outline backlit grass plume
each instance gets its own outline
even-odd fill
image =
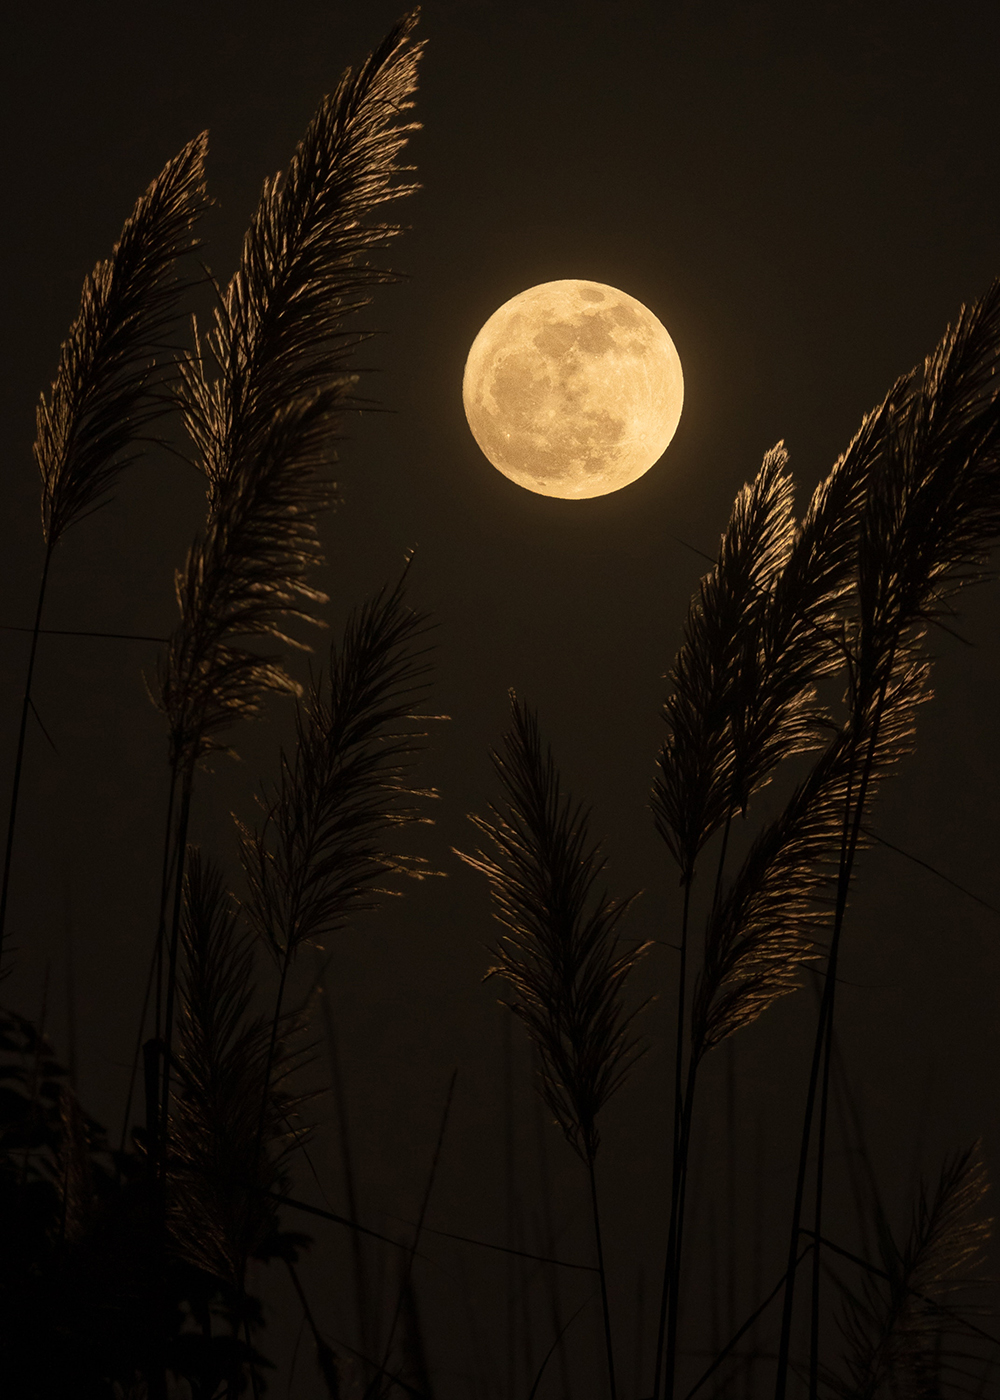
[[[831,896],[840,878],[845,806],[857,777],[857,751],[875,740],[864,801],[866,812],[874,801],[879,781],[913,745],[916,706],[929,696],[926,663],[902,657],[886,693],[877,733],[873,733],[873,715],[863,716],[860,735],[849,725],[836,734],[809,774],[795,789],[781,814],[759,834],[734,877],[711,911],[706,934],[703,965],[696,982],[692,1010],[691,1051],[695,1064],[723,1039],[750,1024],[778,998],[798,988],[802,963],[818,956],[817,941],[830,926],[834,903]]]
[[[877,1221],[881,1268],[870,1271],[857,1292],[839,1282],[846,1301],[840,1325],[846,1345],[844,1376],[829,1375],[830,1386],[846,1400],[874,1400],[887,1395],[907,1400],[969,1393],[969,1382],[982,1355],[969,1347],[975,1330],[969,1328],[969,1289],[976,1284],[992,1223],[984,1209],[987,1181],[978,1143],[946,1163],[932,1192],[923,1185],[906,1242],[900,1247],[882,1216]]]
[[[185,967],[181,980],[181,1004],[168,1178],[168,1220],[174,1245],[181,1257],[241,1290],[247,1261],[275,1226],[275,1209],[268,1193],[282,1184],[285,1157],[300,1139],[287,1125],[299,1102],[287,1082],[297,1058],[281,1047],[271,1049],[271,1018],[253,1013],[253,941],[217,872],[194,852],[189,857],[182,932]],[[263,1142],[260,1138],[261,1106],[266,1084]]]
[[[899,406],[908,401],[912,376],[904,376],[866,418],[850,446],[816,490],[800,525],[791,515],[792,484],[782,444],[767,453],[755,481],[739,492],[714,566],[691,605],[682,646],[670,676],[675,688],[662,710],[669,732],[661,751],[652,801],[658,828],[687,880],[704,844],[770,775],[782,758],[820,746],[825,716],[815,706],[815,681],[846,665],[845,623],[854,594],[861,514]]]
[[[170,722],[171,760],[178,772],[189,772],[200,757],[219,745],[219,737],[235,720],[258,717],[266,690],[298,694],[299,688],[285,670],[279,654],[262,652],[247,644],[255,637],[295,646],[284,629],[290,619],[315,620],[307,605],[325,601],[325,596],[307,582],[308,573],[323,561],[316,519],[334,500],[334,486],[329,474],[332,445],[339,423],[338,411],[351,381],[343,377],[325,390],[295,401],[276,414],[252,454],[216,483],[206,528],[193,545],[176,586],[183,621],[172,635],[160,672],[161,702]]]
[[[671,673],[674,690],[662,709],[668,732],[661,751],[653,796],[657,827],[680,868],[684,884],[690,884],[698,854],[714,832],[725,824],[735,805],[744,806],[752,776],[737,769],[737,744],[741,735],[741,720],[761,679],[762,651],[758,644],[759,619],[775,579],[787,557],[792,539],[792,483],[781,443],[767,454],[755,479],[738,494],[714,569],[703,579],[688,614],[684,642]]]
[[[377,207],[415,191],[417,185],[397,178],[412,167],[399,165],[398,156],[419,124],[407,120],[423,45],[413,40],[418,10],[402,18],[356,72],[347,69],[334,93],[322,100],[284,175],[267,180],[244,243],[240,266],[221,298],[199,356],[187,362],[187,425],[199,450],[199,461],[213,491],[291,401],[323,388],[343,369],[347,353],[367,335],[349,327],[349,317],[370,301],[373,287],[398,279],[392,272],[371,265],[368,258],[401,231],[399,225],[371,221]]]
[[[321,947],[355,912],[372,907],[393,875],[423,876],[423,860],[392,851],[392,836],[405,824],[427,820],[413,800],[435,795],[411,786],[409,773],[427,735],[413,726],[414,708],[427,692],[428,648],[420,644],[427,630],[427,618],[406,606],[406,571],[393,589],[385,589],[349,617],[341,645],[331,647],[327,670],[314,679],[297,711],[295,754],[281,753],[279,783],[262,797],[263,819],[255,830],[239,822],[241,857],[249,888],[246,909],[253,928],[273,953],[280,972],[263,1083],[268,1086],[290,969],[299,950],[306,942]]]
[[[860,615],[855,643],[856,665],[852,683],[862,699],[879,687],[899,643],[910,629],[942,619],[945,599],[967,583],[984,577],[990,550],[1000,532],[1000,280],[978,301],[964,308],[925,363],[904,411],[895,417],[887,461],[873,481],[866,504],[859,548],[858,594]]]
[[[191,282],[177,274],[178,259],[192,247],[192,227],[206,205],[204,178],[207,132],[190,141],[165,167],[140,198],[125,223],[110,258],[99,262],[84,282],[80,310],[61,349],[58,369],[49,396],[42,395],[36,414],[37,432],[34,453],[42,477],[42,516],[46,543],[51,550],[69,527],[105,501],[120,471],[135,454],[144,429],[172,406],[162,387],[164,369],[175,365],[167,339],[177,323],[177,303]]]
[[[649,945],[622,951],[617,928],[632,899],[616,900],[594,889],[605,866],[598,847],[589,840],[589,814],[564,793],[550,749],[543,750],[536,716],[511,693],[512,728],[504,740],[504,750],[491,756],[504,791],[503,807],[491,807],[492,819],[470,817],[477,830],[491,842],[496,854],[461,855],[464,861],[487,876],[497,917],[507,930],[496,947],[497,963],[489,974],[502,976],[513,990],[511,1009],[523,1022],[541,1060],[540,1090],[572,1147],[585,1162],[593,1162],[600,1140],[596,1121],[600,1110],[623,1081],[643,1048],[631,1031],[635,1013],[625,1011],[622,994],[627,975]]]
[[[588,1170],[602,1296],[610,1393],[615,1400],[616,1379],[594,1164],[600,1140],[596,1118],[645,1049],[632,1029],[636,1012],[626,1010],[622,994],[628,974],[649,947],[647,943],[622,951],[617,926],[633,899],[616,900],[594,889],[605,866],[598,846],[590,842],[588,812],[564,793],[550,749],[543,750],[536,716],[511,693],[512,727],[504,739],[504,751],[491,754],[504,791],[503,806],[491,807],[492,819],[469,818],[496,851],[460,857],[488,878],[497,918],[507,928],[496,948],[497,964],[488,974],[503,976],[514,994],[508,1007],[521,1019],[539,1056],[539,1090],[567,1139]]]
[[[814,900],[839,878],[845,801],[854,780],[857,735],[847,732],[832,742],[807,781],[797,789],[781,817],[759,836],[727,894],[723,878],[731,822],[784,759],[820,747],[835,727],[816,699],[819,678],[847,665],[845,634],[857,567],[860,522],[872,477],[885,457],[887,436],[898,404],[909,401],[910,377],[903,377],[865,421],[852,444],[816,491],[801,525],[791,515],[792,484],[781,445],[766,455],[755,480],[738,495],[713,570],[702,582],[689,612],[683,644],[671,675],[675,688],[663,711],[668,728],[652,796],[657,827],[681,868],[684,891],[676,1024],[671,1225],[664,1275],[654,1394],[666,1361],[668,1396],[672,1386],[678,1284],[687,1162],[697,1067],[708,1050],[795,987],[821,918]],[[691,890],[698,854],[720,827],[723,834],[709,911],[703,962],[695,987],[690,1035],[686,1035]],[[899,713],[882,735],[880,770],[902,751],[921,678],[920,668],[902,668],[893,694]]]
[[[490,841],[496,854],[461,855],[463,860],[488,878],[496,916],[507,930],[496,947],[497,962],[488,975],[504,977],[514,994],[507,1006],[520,1018],[539,1057],[539,1089],[571,1147],[587,1167],[601,1287],[609,1385],[615,1400],[616,1382],[594,1164],[600,1142],[596,1118],[645,1049],[633,1031],[635,1011],[627,1011],[622,995],[628,975],[650,944],[621,949],[618,926],[634,896],[619,901],[594,889],[605,864],[589,836],[590,814],[563,792],[552,751],[543,749],[536,716],[510,690],[512,728],[504,738],[504,753],[493,751],[493,765],[504,791],[503,806],[492,806],[492,820],[472,816],[473,827]]]
[[[1000,530],[1000,284],[996,281],[982,299],[965,308],[920,369],[909,376],[908,391],[887,422],[884,452],[870,479],[859,527],[855,617],[846,628],[848,672],[847,717],[840,733],[853,735],[851,776],[844,805],[840,865],[827,969],[804,1116],[780,1341],[776,1400],[783,1400],[790,1348],[797,1240],[814,1104],[819,1104],[813,1299],[811,1395],[818,1393],[819,1304],[824,1152],[839,946],[856,851],[860,845],[869,785],[877,774],[881,726],[893,723],[892,702],[900,672],[923,664],[918,647],[928,623],[940,622],[949,596],[964,584],[984,576],[990,550]]]
[[[427,735],[413,726],[415,708],[427,692],[427,619],[405,604],[405,575],[394,588],[384,590],[349,617],[341,644],[331,646],[328,665],[312,683],[297,711],[295,753],[281,755],[279,783],[262,798],[263,819],[255,831],[240,823],[242,858],[249,885],[248,915],[283,969],[304,942],[320,943],[339,930],[353,912],[371,905],[381,882],[397,873],[420,876],[421,862],[390,850],[390,836],[403,825],[426,819],[413,800],[434,795],[410,786],[409,772]]]
[[[270,637],[286,645],[285,619],[311,619],[310,606],[326,600],[306,580],[321,558],[315,521],[335,500],[330,471],[337,413],[343,410],[352,381],[342,373],[346,354],[362,337],[345,327],[345,318],[367,302],[369,288],[394,277],[367,264],[368,255],[398,232],[396,226],[369,221],[374,208],[415,188],[399,181],[398,155],[416,124],[403,121],[414,88],[421,46],[411,42],[416,13],[401,20],[355,75],[349,69],[335,92],[321,103],[284,176],[268,180],[244,243],[240,266],[219,300],[212,327],[184,368],[184,417],[208,486],[208,520],[177,583],[181,620],[161,669],[160,696],[169,720],[174,760],[189,769],[234,719],[256,715],[265,690],[297,691],[277,656],[262,657],[239,643],[239,638]]]
[[[176,370],[176,354],[168,342],[177,321],[177,303],[192,282],[177,272],[179,258],[193,247],[192,228],[205,207],[204,164],[208,136],[203,132],[171,159],[134,206],[111,253],[85,278],[79,311],[60,350],[57,372],[48,396],[42,394],[37,410],[34,455],[42,479],[42,518],[45,547],[24,686],[10,800],[0,898],[0,965],[2,957],[15,831],[33,676],[49,573],[54,550],[67,529],[105,503],[121,470],[136,456],[148,426],[173,405],[165,386],[167,371]]]
[[[398,156],[415,124],[406,122],[421,46],[412,43],[416,12],[401,20],[355,74],[348,70],[332,97],[323,99],[284,175],[267,181],[246,237],[239,268],[219,297],[212,327],[183,367],[183,409],[197,464],[207,479],[208,519],[176,581],[181,617],[159,666],[159,701],[168,721],[171,782],[157,952],[157,1033],[170,1052],[183,872],[193,779],[198,760],[223,745],[221,736],[235,721],[259,715],[266,692],[300,693],[279,652],[257,649],[269,641],[288,646],[288,620],[315,621],[314,606],[326,600],[308,578],[322,558],[316,519],[334,502],[333,445],[353,380],[342,372],[345,354],[362,337],[345,329],[345,317],[366,302],[370,288],[393,277],[368,265],[369,254],[399,230],[370,220],[376,207],[414,188],[398,181]],[[159,1014],[171,866],[174,891],[164,1012]],[[165,1069],[161,1111],[165,1131],[170,1071]],[[179,816],[171,816],[179,790]]]

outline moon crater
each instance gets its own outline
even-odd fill
[[[517,484],[540,494],[572,499],[592,497],[620,489],[645,473],[662,454],[674,434],[683,404],[683,380],[679,358],[669,334],[652,312],[627,294],[603,284],[571,279],[542,284],[525,291],[501,306],[484,325],[470,348],[463,381],[463,402],[472,434],[490,462]]]

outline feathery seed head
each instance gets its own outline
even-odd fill
[[[172,406],[164,390],[164,368],[177,362],[166,340],[175,323],[177,302],[191,282],[175,273],[178,259],[193,247],[192,227],[207,205],[204,178],[207,132],[193,139],[164,168],[135,205],[108,260],[100,261],[84,282],[79,312],[62,346],[57,373],[48,397],[42,394],[37,410],[34,455],[42,477],[42,513],[44,536],[50,552],[70,526],[105,503],[121,470],[137,454],[144,430]]]
[[[514,995],[509,1007],[522,1020],[539,1055],[541,1092],[571,1145],[586,1163],[593,1163],[599,1143],[596,1115],[623,1081],[644,1048],[631,1031],[636,1012],[626,1012],[621,995],[629,972],[650,945],[620,952],[617,927],[632,899],[618,901],[593,891],[605,864],[588,837],[588,814],[563,794],[551,751],[543,750],[536,717],[511,693],[513,727],[504,740],[504,752],[491,756],[506,796],[503,808],[492,808],[493,820],[470,817],[477,830],[491,841],[497,856],[457,854],[488,878],[497,917],[506,929],[495,950],[497,964],[487,974],[505,977]]]

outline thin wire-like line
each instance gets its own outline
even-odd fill
[[[33,700],[29,698],[29,707],[42,733],[55,754],[59,757],[59,750],[43,721]]]
[[[867,836],[901,856],[923,868],[945,883],[962,893],[1000,919],[1000,910],[923,859],[890,842],[868,827],[862,826],[862,829]]]
[[[124,640],[137,640],[165,644],[169,639],[164,637],[151,635],[70,629],[39,628],[39,634],[45,635],[70,636],[92,638],[100,638]],[[0,630],[29,633],[34,630],[29,627],[7,624],[0,624]]]
[[[543,1256],[463,1235],[432,1228],[425,1225],[423,1229],[424,1233],[431,1234],[489,1250],[517,1256],[535,1262],[592,1273],[598,1272],[595,1266]],[[412,1246],[382,1234],[334,1212],[317,1207],[285,1195],[272,1191],[267,1193],[271,1199],[283,1205],[309,1213],[358,1231],[404,1251],[413,1252]],[[399,1216],[390,1216],[405,1225],[413,1227],[415,1223]]]
[[[912,1288],[907,1288],[907,1293],[920,1300],[967,1329],[974,1334],[1000,1347],[1000,1338],[973,1323],[959,1312]],[[814,1240],[819,1239],[822,1244],[862,1268],[888,1282],[893,1283],[890,1275],[882,1269],[823,1236],[818,1236],[813,1232],[801,1226],[801,1233],[810,1237]]]

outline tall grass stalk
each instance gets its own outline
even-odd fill
[[[676,1016],[670,1210],[659,1315],[653,1395],[672,1397],[683,1204],[694,1078],[691,1070],[684,1090],[691,898],[698,857],[708,840],[722,828],[722,845],[712,899],[717,906],[734,806],[744,807],[750,791],[767,777],[768,765],[777,759],[746,742],[755,721],[766,731],[768,726],[754,712],[756,671],[762,659],[756,654],[759,613],[790,546],[791,486],[786,454],[780,444],[766,456],[755,481],[739,493],[714,569],[703,581],[688,616],[684,642],[671,674],[675,689],[663,708],[668,734],[661,751],[652,800],[657,829],[680,868],[684,898]],[[784,747],[793,752],[806,745],[802,684],[784,699]]]
[[[971,1289],[978,1281],[992,1221],[983,1212],[987,1183],[978,1142],[945,1163],[932,1190],[921,1184],[907,1239],[899,1244],[881,1214],[877,1220],[881,1266],[866,1267],[861,1289],[850,1289],[839,1279],[842,1300],[841,1329],[847,1344],[846,1375],[824,1375],[836,1394],[870,1400],[890,1386],[902,1394],[940,1394],[950,1390],[967,1390],[968,1363],[979,1359],[958,1340],[982,1334],[972,1322]]]
[[[456,1068],[450,1078],[431,1162],[414,1231],[413,1240],[403,1259],[402,1272],[396,1302],[382,1351],[379,1373],[369,1383],[365,1391],[365,1400],[374,1400],[379,1377],[385,1373],[391,1356],[397,1330],[408,1299],[412,1300],[412,1277],[413,1263],[420,1246],[431,1196],[438,1172],[442,1150],[452,1106],[458,1072]]]
[[[303,1132],[289,1126],[304,1100],[290,1090],[290,1078],[310,1052],[287,1047],[297,1028],[297,1018],[284,1018],[280,1050],[272,1047],[269,1018],[254,1012],[254,942],[236,903],[225,892],[219,874],[192,850],[185,879],[181,934],[184,952],[177,1053],[173,1058],[177,1091],[172,1099],[171,1153],[164,1157],[166,1219],[172,1246],[179,1256],[243,1294],[246,1263],[276,1226],[274,1193],[282,1194],[288,1155],[303,1142]],[[266,1150],[257,1150],[261,1089],[267,1085]]]
[[[321,992],[321,1004],[337,1123],[339,1149],[350,1223],[356,1227],[360,1220],[356,1173],[346,1089],[329,984],[324,974]],[[356,1321],[361,1352],[370,1354],[371,1309],[369,1281],[361,1232],[355,1227],[350,1232],[354,1282]]]
[[[196,767],[235,721],[258,717],[266,692],[302,693],[276,655],[264,655],[246,644],[262,637],[284,646],[297,645],[285,630],[290,620],[316,623],[313,607],[327,600],[307,579],[323,559],[316,521],[336,500],[330,472],[332,445],[356,378],[341,372],[346,355],[364,337],[343,327],[345,318],[368,303],[372,286],[394,280],[394,274],[371,266],[367,257],[400,231],[395,226],[371,222],[371,211],[415,187],[398,181],[398,156],[416,124],[405,122],[422,45],[411,43],[416,13],[403,18],[355,74],[348,69],[333,95],[323,100],[283,176],[268,180],[246,236],[239,268],[217,302],[212,326],[182,366],[184,420],[208,488],[208,520],[176,582],[181,616],[160,666],[160,702],[169,720],[171,769],[183,795],[174,844],[175,892],[183,882],[190,797]],[[175,894],[166,990],[164,1095],[166,1111],[180,903]]]
[[[618,926],[632,899],[616,900],[594,890],[605,864],[589,837],[589,814],[565,794],[550,750],[543,750],[537,719],[511,692],[512,727],[504,739],[503,752],[493,751],[493,763],[504,792],[503,806],[491,808],[491,818],[470,817],[477,830],[489,840],[497,856],[480,852],[460,857],[488,878],[497,918],[506,929],[494,951],[498,962],[489,975],[503,976],[514,994],[508,1008],[522,1021],[539,1058],[538,1089],[587,1171],[601,1289],[609,1390],[613,1400],[617,1392],[612,1335],[594,1165],[600,1140],[596,1116],[627,1075],[644,1048],[631,1031],[636,1013],[625,1011],[622,994],[628,974],[650,945],[644,943],[629,952],[620,951]]]
[[[36,413],[36,436],[33,451],[42,481],[42,520],[45,545],[21,705],[0,886],[0,966],[3,950],[17,815],[38,642],[53,555],[60,540],[71,527],[106,503],[121,471],[138,455],[147,429],[172,406],[164,385],[177,357],[168,340],[177,323],[177,303],[192,282],[176,273],[180,258],[194,247],[192,229],[207,205],[203,173],[208,135],[201,133],[172,158],[136,202],[108,259],[99,262],[83,283],[80,308],[61,347],[57,372],[48,396],[42,394]]]
[[[830,745],[807,781],[796,789],[783,815],[760,834],[725,893],[721,877],[730,822],[786,758],[818,748],[831,721],[817,701],[817,682],[845,665],[844,623],[858,551],[859,523],[871,473],[881,457],[894,406],[910,392],[906,377],[865,420],[853,442],[815,493],[799,526],[793,523],[787,457],[780,444],[766,455],[758,476],[738,495],[715,568],[703,581],[689,613],[684,642],[671,675],[675,687],[663,710],[668,727],[652,799],[658,830],[681,869],[682,882],[691,883],[698,854],[712,835],[723,829],[722,846],[700,971],[693,996],[689,1054],[693,1063],[798,985],[798,969],[810,955],[819,917],[811,906],[815,897],[832,880],[850,755],[843,743]],[[677,1305],[681,1205],[685,1170],[683,1108],[675,1109],[670,1231],[664,1269],[656,1373],[668,1398],[673,1394]]]
[[[427,692],[428,648],[422,644],[428,621],[405,604],[405,573],[398,583],[350,615],[341,645],[331,647],[328,665],[313,681],[297,711],[295,755],[281,754],[277,787],[261,794],[262,821],[254,831],[238,822],[242,861],[249,888],[247,907],[253,926],[273,953],[279,975],[272,1025],[272,1047],[276,1040],[288,975],[298,951],[306,945],[321,946],[339,933],[354,913],[373,906],[386,891],[378,882],[401,874],[420,879],[425,872],[419,859],[390,852],[387,837],[405,825],[427,821],[414,801],[432,794],[409,786],[408,775],[426,736],[413,728],[414,707]]]
[[[815,1101],[819,1092],[819,1136],[825,1146],[836,967],[853,865],[864,836],[866,805],[884,759],[895,760],[910,746],[914,705],[929,693],[920,645],[926,626],[940,617],[947,598],[965,584],[983,577],[991,543],[1000,531],[1000,416],[996,411],[1000,357],[1000,284],[994,283],[982,299],[965,308],[922,367],[908,378],[908,389],[887,417],[884,449],[870,477],[858,526],[857,569],[857,620],[849,631],[849,716],[838,737],[850,751],[850,775],[843,808],[836,908],[805,1109],[789,1249],[790,1262],[796,1254]],[[784,1400],[789,1359],[795,1283],[795,1269],[790,1269],[784,1300],[775,1397]],[[821,1238],[824,1155],[817,1159],[815,1234]],[[819,1361],[810,1362],[814,1396],[818,1389]],[[818,1324],[810,1328],[813,1356],[818,1352]],[[886,723],[897,731],[887,746],[882,746]],[[818,1296],[819,1274],[814,1269],[814,1297]]]

